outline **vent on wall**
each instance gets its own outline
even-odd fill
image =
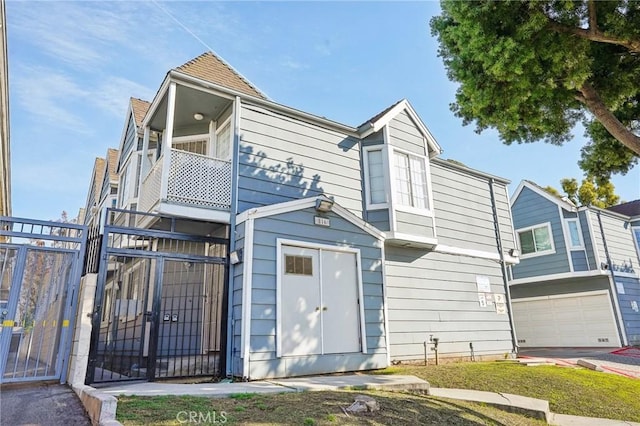
[[[609,339],[607,338],[599,338],[597,339],[599,343],[609,342]]]

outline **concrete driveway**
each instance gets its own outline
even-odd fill
[[[525,357],[542,359],[546,359],[560,365],[565,364],[577,365],[580,360],[585,361],[596,368],[606,372],[613,373],[628,377],[636,378],[640,379],[640,348],[631,347],[623,348],[552,348],[519,348],[518,357]]]
[[[68,386],[59,384],[23,384],[19,385],[3,385],[0,389],[0,425],[61,426],[89,426],[91,422],[82,404],[75,393]]]

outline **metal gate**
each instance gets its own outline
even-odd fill
[[[0,218],[0,383],[47,380],[65,382],[77,301],[77,292],[84,253],[86,230],[84,226],[72,224],[5,217]]]
[[[114,225],[105,225],[100,260],[87,379],[87,383],[130,380],[153,380],[161,378],[204,376],[219,376],[224,372],[226,329],[226,316],[228,280],[228,238],[217,238],[177,232],[173,223],[167,230],[131,228]],[[227,225],[217,225],[223,227],[226,236]],[[174,219],[163,218],[171,224]],[[128,215],[134,212],[120,212]]]

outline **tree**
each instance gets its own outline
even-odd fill
[[[609,207],[618,204],[621,198],[615,194],[615,186],[610,182],[606,182],[599,184],[594,179],[589,177],[582,180],[580,186],[575,178],[565,178],[560,181],[562,189],[570,201],[577,205],[590,205],[601,208]],[[557,196],[558,191],[554,189]]]
[[[637,163],[640,148],[640,3],[629,0],[607,1],[582,0],[530,1],[467,1],[442,0],[442,14],[431,20],[431,33],[439,39],[439,51],[451,80],[460,83],[452,110],[466,124],[475,123],[477,132],[494,127],[505,144],[541,141],[559,145],[571,139],[571,131],[581,120],[591,141],[583,149],[580,167],[601,182],[607,181],[612,172],[624,174]]]

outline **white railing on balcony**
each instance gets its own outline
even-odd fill
[[[161,190],[162,170],[163,158],[161,157],[153,166],[143,181],[139,192],[138,211],[149,212],[161,198]]]
[[[166,199],[170,202],[186,205],[224,210],[229,210],[231,202],[231,162],[179,150],[171,149],[170,153],[171,157]]]

